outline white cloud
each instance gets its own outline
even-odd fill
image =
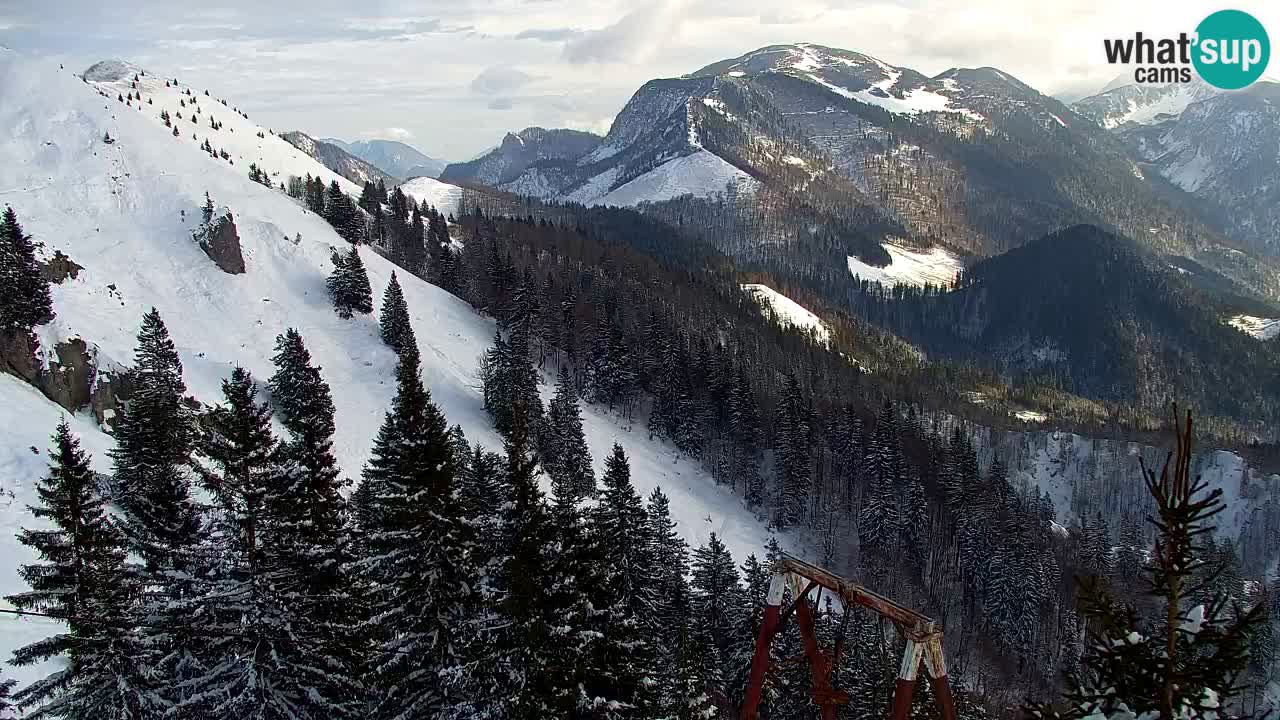
[[[586,31],[566,41],[564,48],[564,58],[571,63],[601,62],[606,63],[632,63],[646,60],[657,54],[671,37],[678,33],[684,18],[681,12],[683,4],[680,0],[655,0],[628,13],[615,22],[597,30]]]
[[[404,142],[414,138],[414,133],[406,128],[398,127],[388,127],[379,129],[367,131],[360,133],[361,137],[368,139],[387,139],[400,141]]]
[[[496,65],[485,68],[471,81],[470,87],[473,92],[483,95],[495,95],[509,93],[530,83],[534,78],[530,75],[514,67]]]
[[[311,0],[303,13],[292,3],[225,0],[205,9],[165,0],[60,0],[56,18],[41,4],[0,1],[0,46],[45,54],[76,69],[108,57],[126,58],[160,74],[173,75],[223,96],[273,128],[298,128],[333,137],[393,136],[372,125],[393,124],[416,139],[424,151],[446,157],[466,157],[497,142],[505,132],[529,125],[603,128],[641,84],[656,77],[673,77],[772,43],[811,42],[858,51],[932,75],[954,66],[994,65],[1045,92],[1081,94],[1102,87],[1118,73],[1102,55],[1102,38],[1191,30],[1208,11],[1201,0],[1066,0],[1054,4],[1019,0],[851,0],[585,0],[386,0],[354,6],[347,0]],[[1232,5],[1252,13],[1280,36],[1280,6],[1272,0],[1235,0]]]

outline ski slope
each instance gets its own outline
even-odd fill
[[[742,289],[764,307],[772,311],[774,318],[780,325],[793,327],[810,332],[819,342],[826,343],[830,338],[830,331],[818,316],[786,296],[763,284],[742,284]]]
[[[936,247],[925,250],[917,250],[889,243],[882,243],[882,247],[890,254],[891,262],[887,267],[874,267],[853,256],[847,258],[849,272],[863,280],[878,282],[887,286],[903,284],[921,287],[927,284],[947,286],[951,284],[963,267],[959,258],[944,248]]]
[[[221,381],[239,364],[262,383],[271,375],[274,338],[290,326],[298,329],[332,389],[337,410],[335,452],[347,477],[357,478],[394,392],[394,354],[379,339],[375,314],[342,321],[333,310],[325,289],[331,248],[346,246],[327,224],[284,193],[249,181],[246,163],[212,158],[187,136],[175,138],[157,118],[159,107],[135,108],[101,94],[59,64],[0,50],[0,86],[13,101],[0,104],[0,204],[11,204],[46,256],[60,250],[85,269],[52,290],[57,319],[39,331],[46,348],[64,338],[83,337],[102,365],[131,363],[140,317],[153,305],[163,315],[182,359],[188,391],[203,402],[218,401]],[[698,465],[606,411],[584,405],[584,429],[599,473],[612,442],[622,443],[630,458],[635,486],[645,496],[657,485],[667,493],[681,534],[692,545],[702,544],[712,531],[721,535],[738,562],[768,541],[765,528],[727,488],[718,487]],[[405,273],[399,275],[421,350],[423,378],[451,424],[461,423],[469,439],[499,450],[500,442],[484,412],[475,366],[494,335],[493,323],[450,294]],[[21,382],[0,376],[0,487],[5,494],[0,504],[0,596],[23,588],[13,569],[33,556],[13,538],[15,529],[36,522],[24,506],[35,499],[31,484],[44,470],[49,437],[62,410]],[[190,239],[206,193],[233,213],[247,267],[246,274],[228,275],[219,270]],[[337,177],[277,137],[260,138],[239,123],[234,134],[248,144],[224,144],[260,158],[269,172]],[[18,647],[47,630],[30,620],[0,622],[0,664]],[[110,470],[106,452],[113,442],[86,417],[75,417],[75,426],[99,471]],[[380,299],[395,267],[365,246],[360,250],[376,297]],[[41,673],[5,667],[0,672],[26,683]],[[218,110],[227,131],[238,116]],[[102,142],[108,130],[115,142]]]

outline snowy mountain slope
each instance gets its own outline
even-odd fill
[[[1228,324],[1257,339],[1265,341],[1280,337],[1280,319],[1270,319],[1247,315],[1236,315],[1228,320]]]
[[[600,136],[591,133],[565,129],[547,129],[539,127],[529,127],[517,132],[508,132],[497,147],[477,158],[466,162],[448,164],[440,174],[440,179],[447,181],[464,181],[483,184],[505,190],[516,191],[508,185],[514,184],[524,188],[524,194],[544,197],[537,192],[540,183],[531,179],[549,171],[553,174],[562,166],[573,167],[576,162],[600,144]]]
[[[421,176],[405,182],[398,187],[408,196],[420,203],[424,201],[446,215],[458,213],[463,190],[459,187],[429,177]]]
[[[830,337],[830,331],[818,316],[786,296],[763,284],[743,284],[741,288],[763,306],[772,311],[776,320],[781,324],[812,332],[819,342],[827,342]]]
[[[207,403],[220,399],[220,383],[238,363],[262,383],[270,375],[274,337],[288,327],[298,328],[332,389],[337,410],[335,452],[346,475],[357,478],[394,391],[394,354],[380,341],[375,317],[338,318],[325,292],[331,248],[346,245],[325,222],[281,192],[249,181],[244,166],[212,159],[188,137],[176,138],[149,113],[101,96],[56,64],[0,52],[0,85],[24,101],[0,105],[0,202],[11,204],[46,254],[60,250],[85,268],[77,278],[52,288],[57,320],[40,330],[43,343],[79,336],[97,351],[100,362],[130,364],[141,315],[154,305],[165,318],[182,359],[188,392]],[[710,531],[720,533],[737,558],[758,550],[768,535],[753,515],[695,464],[608,413],[584,406],[584,427],[598,470],[615,439],[627,449],[637,490],[646,494],[658,484],[670,495],[681,533],[692,543],[702,543]],[[493,323],[453,296],[406,273],[399,275],[422,351],[424,380],[451,423],[461,423],[470,439],[495,449],[501,446],[482,407],[475,366],[492,339]],[[7,432],[0,444],[0,489],[14,493],[3,520],[9,528],[31,522],[22,505],[32,501],[31,482],[43,463],[43,453],[60,409],[8,377],[0,379],[0,403]],[[190,237],[206,193],[233,212],[248,270],[243,275],[225,275],[203,254]],[[304,154],[269,134],[260,156],[283,172],[332,175]],[[8,532],[1,533],[0,595],[21,587],[11,569],[32,557]],[[99,470],[110,469],[105,452],[112,441],[84,419],[75,423]],[[380,298],[395,267],[367,247],[360,250],[376,297]],[[28,624],[0,624],[0,661],[34,632]],[[102,142],[108,130],[115,142]]]
[[[921,287],[927,284],[943,286],[953,283],[963,266],[959,258],[948,250],[938,247],[921,251],[889,243],[881,243],[891,258],[890,265],[883,267],[872,266],[853,256],[848,257],[849,272],[864,280],[876,282],[886,285],[906,284]]]
[[[1076,111],[994,67],[953,68],[932,76],[857,52],[807,43],[769,46],[712,64],[682,76],[648,81],[630,97],[597,147],[531,162],[520,134],[508,134],[501,147],[472,163],[449,166],[444,176],[545,199],[625,205],[664,201],[677,193],[705,197],[722,194],[726,174],[754,181],[739,184],[763,202],[759,208],[730,196],[741,212],[778,215],[754,226],[859,227],[875,240],[898,235],[912,248],[944,247],[982,257],[998,254],[1074,222],[1111,227],[1162,252],[1193,257],[1260,292],[1274,284],[1272,268],[1242,267],[1203,250],[1226,242],[1215,219],[1205,217],[1177,191],[1144,175],[1124,142]],[[738,237],[735,248],[777,242],[778,237]],[[741,173],[706,172],[711,155]],[[1169,230],[1148,235],[1151,227]]]
[[[207,139],[215,152],[226,150],[232,162],[210,159],[231,166],[247,176],[250,163],[266,172],[277,187],[291,175],[302,177],[309,173],[322,178],[326,184],[335,179],[347,194],[358,197],[361,186],[325,167],[310,156],[270,130],[254,123],[233,104],[224,104],[221,99],[205,94],[205,90],[182,84],[180,79],[160,77],[128,62],[111,60],[98,63],[86,70],[83,76],[88,85],[106,95],[103,99],[119,103],[117,110],[132,112],[163,128],[160,112],[167,111],[180,134],[171,138],[174,143],[190,143],[197,147]],[[120,102],[116,99],[127,94],[141,94],[142,100]],[[216,121],[222,129],[214,130],[210,121]]]
[[[1108,88],[1099,94],[1081,99],[1072,105],[1073,109],[1108,129],[1116,128],[1128,123],[1148,125],[1179,115],[1191,104],[1214,96],[1223,92],[1197,79],[1196,82],[1159,85],[1143,85],[1130,83]]]
[[[1132,148],[1147,172],[1156,172],[1178,187],[1205,201],[1206,211],[1217,217],[1235,241],[1274,255],[1280,254],[1280,83],[1262,81],[1240,91],[1211,93],[1149,123],[1117,125],[1112,131]]]
[[[738,192],[751,193],[759,183],[753,178],[711,152],[701,150],[692,154],[673,159],[642,175],[597,197],[591,197],[587,192],[583,202],[590,205],[636,206],[646,202],[658,202],[685,195],[704,197],[725,193],[727,186],[735,186]],[[574,194],[566,199],[579,199]]]
[[[389,175],[402,178],[412,178],[422,176],[436,178],[448,163],[432,157],[405,143],[392,140],[377,139],[348,142],[332,138],[324,138],[322,141],[331,143],[373,165]]]
[[[367,182],[382,182],[389,185],[396,183],[396,178],[358,157],[348,152],[338,145],[316,139],[301,131],[291,131],[280,134],[282,138],[318,161],[328,168],[354,182],[360,184]]]

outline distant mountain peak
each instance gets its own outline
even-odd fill
[[[436,178],[445,167],[445,162],[424,153],[412,146],[401,141],[388,139],[366,139],[349,142],[327,138],[323,141],[334,144],[391,176],[405,179],[422,176]]]

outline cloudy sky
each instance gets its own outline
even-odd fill
[[[1225,5],[1184,0],[876,0],[366,0],[360,1],[218,0],[0,0],[0,46],[46,55],[79,70],[102,58],[122,58],[229,98],[269,126],[349,139],[381,137],[405,140],[432,155],[450,160],[466,159],[497,143],[506,131],[536,125],[604,131],[627,98],[647,79],[679,75],[770,43],[811,42],[855,50],[932,75],[954,66],[994,65],[1049,93],[1072,99],[1102,86],[1117,74],[1103,59],[1102,38],[1142,32],[1160,35],[1192,30],[1207,13],[1227,6],[1250,11],[1280,40],[1280,4],[1270,0],[1234,0]]]

